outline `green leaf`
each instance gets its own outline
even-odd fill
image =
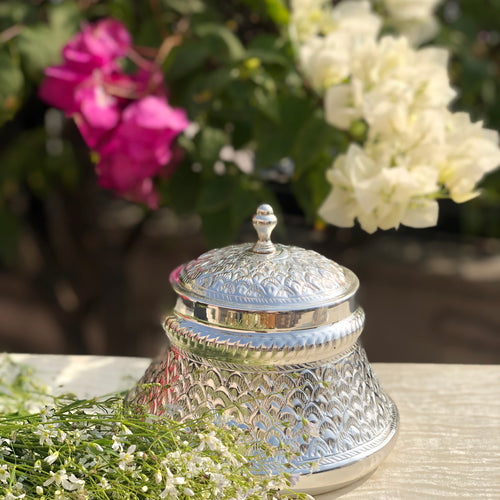
[[[269,90],[263,87],[257,87],[253,94],[253,101],[256,107],[259,111],[273,122],[279,123],[280,117],[280,111],[276,93]]]
[[[273,49],[268,50],[260,48],[255,48],[253,49],[248,49],[246,56],[248,59],[255,58],[265,64],[274,64],[284,66],[288,66],[289,62],[285,56],[280,52]]]
[[[224,245],[234,238],[237,227],[235,227],[233,220],[233,212],[231,206],[231,202],[235,188],[236,180],[234,176],[225,175],[213,177],[211,181],[203,185],[197,207],[197,211],[200,215],[202,220],[202,232],[209,246],[215,246]]]
[[[35,7],[27,2],[20,2],[17,0],[12,0],[8,1],[4,1],[0,3],[0,28],[2,31],[9,28],[16,23],[25,23],[28,17],[35,12]]]
[[[42,24],[26,27],[16,39],[15,41],[21,57],[23,66],[26,74],[32,81],[38,82],[41,78],[45,67],[56,64],[61,60],[61,51],[63,46],[78,28],[78,24],[80,15],[76,5],[68,3],[63,3],[50,8],[48,13],[49,25]]]
[[[200,213],[202,224],[202,233],[209,247],[218,247],[223,246],[230,242],[234,236],[236,231],[232,223],[232,211],[230,206],[227,206],[216,212]]]
[[[255,212],[257,206],[265,202],[277,206],[273,195],[260,180],[238,173],[215,177],[211,182],[204,185],[197,208],[202,218],[202,230],[209,246],[220,246],[234,242],[243,222],[248,220]]]
[[[189,88],[189,92],[193,101],[205,102],[209,101],[219,94],[227,86],[231,80],[231,77],[229,68],[223,67],[206,74],[202,74],[195,78],[193,80]]]
[[[82,17],[81,12],[76,3],[67,1],[49,7],[48,12],[48,20],[50,28],[59,36],[65,37],[69,37],[77,31]]]
[[[245,3],[254,11],[267,15],[268,18],[279,26],[287,26],[289,22],[289,11],[284,0],[244,0]]]
[[[186,41],[181,45],[173,49],[169,55],[165,63],[166,67],[166,81],[173,81],[185,77],[190,73],[200,68],[204,63],[210,53],[209,48],[201,43],[193,41]]]
[[[307,217],[309,221],[313,221],[317,219],[317,211],[331,189],[331,185],[326,181],[326,171],[329,167],[331,162],[326,160],[322,162],[318,161],[314,168],[311,168],[300,176],[293,179],[292,186],[292,190],[296,198]]]
[[[197,204],[201,188],[201,175],[192,171],[191,166],[185,163],[179,166],[170,179],[160,188],[165,193],[165,203],[173,209],[176,213],[181,214],[193,213]]]
[[[213,176],[211,180],[203,185],[197,207],[198,211],[202,214],[214,213],[219,212],[231,204],[232,199],[237,180],[236,176],[228,175]]]
[[[106,14],[110,17],[121,20],[126,25],[130,28],[130,27],[134,26],[134,22],[138,22],[137,16],[137,12],[133,3],[128,0],[108,0],[106,7]]]
[[[48,66],[53,65],[60,61],[62,44],[54,41],[52,30],[47,26],[40,25],[32,27],[26,27],[16,40],[18,48],[22,58],[24,68],[27,75],[32,81],[37,81],[41,78],[44,68]]]
[[[12,118],[19,107],[21,103],[21,97],[24,81],[22,72],[17,63],[8,53],[2,51],[0,54],[0,125]]]
[[[309,168],[314,168],[315,163],[328,152],[332,145],[333,139],[337,131],[326,123],[321,112],[317,111],[305,120],[294,142],[292,156],[295,162],[295,176],[299,177]]]
[[[282,0],[264,0],[269,17],[279,26],[287,26],[289,22],[289,12],[284,1]]]
[[[208,126],[204,126],[195,138],[195,143],[197,147],[196,151],[198,160],[210,169],[219,158],[220,149],[227,143],[227,137],[226,133],[219,129]]]
[[[69,141],[63,141],[57,154],[47,152],[46,145],[47,138],[43,128],[34,128],[25,131],[18,136],[17,140],[12,142],[3,154],[2,159],[4,166],[0,171],[0,185],[9,185],[27,184],[38,196],[43,197],[56,185],[71,189],[77,186],[80,173],[74,151]]]
[[[203,12],[206,7],[203,1],[199,0],[163,0],[162,2],[165,7],[172,9],[182,15],[198,14]]]
[[[218,58],[218,50],[222,50],[222,54],[226,56],[231,61],[236,61],[244,58],[245,54],[245,49],[237,36],[224,25],[213,23],[203,23],[194,27],[194,33],[202,39],[199,43],[206,43],[212,41],[216,42],[213,47],[212,55],[216,58]]]
[[[308,99],[295,96],[280,96],[277,101],[279,109],[279,119],[278,124],[268,120],[260,120],[256,123],[255,134],[258,146],[256,152],[256,163],[258,168],[268,168],[282,159],[291,156],[294,147],[294,143],[303,124],[315,110],[314,103]]]

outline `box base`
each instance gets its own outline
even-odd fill
[[[357,453],[354,449],[351,457],[342,461],[329,468],[308,474],[303,474],[293,488],[295,491],[312,495],[317,495],[343,489],[349,490],[361,483],[369,477],[388,455],[392,449],[396,441],[399,428],[399,413],[395,404],[390,399],[391,411],[391,425],[382,440],[374,440],[369,448]]]

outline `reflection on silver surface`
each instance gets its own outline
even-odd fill
[[[255,439],[275,445],[283,443],[292,448],[296,456],[289,471],[301,474],[296,489],[315,494],[343,487],[372,472],[389,452],[397,435],[398,415],[396,406],[380,387],[359,340],[364,324],[364,313],[354,300],[359,281],[352,272],[314,252],[272,244],[270,235],[275,219],[269,206],[260,206],[255,221],[259,234],[257,245],[237,245],[207,252],[198,259],[174,270],[170,281],[179,296],[174,315],[165,319],[164,327],[171,346],[160,360],[151,364],[135,390],[128,395],[129,403],[147,406],[153,414],[162,414],[174,406],[180,418],[193,416],[209,408],[222,410],[238,425],[247,427]],[[288,461],[277,445],[275,455],[264,464],[269,473],[278,473]],[[157,383],[145,390],[140,385],[152,382]]]
[[[187,318],[191,318],[199,322],[230,329],[270,332],[308,329],[336,323],[354,312],[357,306],[353,296],[342,303],[310,309],[291,311],[249,311],[218,306],[195,301],[185,297],[178,297],[175,309],[176,313]]]

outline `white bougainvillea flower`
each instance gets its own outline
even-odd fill
[[[351,79],[351,81],[345,84],[332,86],[326,90],[324,102],[325,119],[327,123],[342,130],[348,130],[353,122],[363,117],[362,111],[363,105],[362,84],[359,80]]]
[[[360,37],[373,38],[377,36],[381,26],[381,18],[373,12],[369,2],[365,0],[348,0],[337,3],[331,12],[331,17],[333,21],[331,31],[343,31],[351,34],[352,37],[356,38]]]
[[[290,25],[294,32],[294,36],[299,42],[303,42],[313,37],[327,33],[332,29],[331,9],[332,9],[330,0],[292,0],[291,5],[291,14]]]
[[[431,109],[445,109],[457,93],[450,86],[447,70],[448,53],[444,50],[431,48],[416,50],[409,45],[407,39],[385,36],[379,41],[370,41],[355,46],[352,53],[350,81],[346,84],[329,88],[325,96],[325,116],[329,123],[342,129],[349,129],[349,118],[355,119],[362,118],[371,126],[379,129],[392,128],[405,122],[411,114]]]
[[[369,156],[360,146],[352,144],[345,155],[339,156],[327,176],[332,186],[332,190],[320,209],[318,214],[326,221],[341,227],[352,227],[356,218],[364,230],[371,233],[379,229],[397,228],[401,223],[415,227],[426,227],[437,224],[438,204],[431,196],[438,191],[437,174],[436,169],[423,166],[415,166],[410,169],[403,165],[390,166],[384,165]]]
[[[413,45],[419,45],[432,39],[437,33],[439,28],[439,24],[434,14],[435,9],[442,0],[383,0],[383,5],[387,10],[389,17],[389,22],[397,29],[399,33],[407,37]]]
[[[381,25],[381,18],[373,12],[370,3],[366,0],[347,0],[337,3],[333,8],[331,0],[291,0],[291,15],[290,24],[293,29],[298,40],[302,43],[314,37],[327,35],[336,32],[344,32],[352,37],[362,35],[370,37],[376,37]]]
[[[448,113],[446,123],[446,133],[445,156],[439,167],[439,175],[440,181],[449,191],[451,199],[459,204],[477,196],[479,192],[476,188],[477,183],[489,172],[495,169],[500,163],[500,150],[498,146],[498,133],[493,130],[483,128],[482,122],[473,123],[467,113]]]
[[[320,208],[319,214],[327,222],[344,227],[351,227],[357,219],[363,229],[370,232],[380,229],[396,228],[401,224],[413,227],[427,227],[437,224],[439,198],[448,197],[457,202],[467,201],[477,195],[476,184],[500,163],[500,152],[497,133],[483,128],[481,123],[472,123],[466,113],[453,114],[447,109],[456,94],[450,83],[447,68],[449,51],[432,47],[417,49],[414,44],[433,34],[436,24],[433,13],[439,0],[381,0],[393,27],[404,29],[406,36],[387,36],[377,39],[381,21],[367,2],[341,1],[333,7],[314,0],[296,0],[291,4],[297,12],[292,13],[292,23],[309,21],[309,29],[301,32],[300,63],[302,70],[314,89],[324,97],[324,113],[326,122],[341,130],[350,130],[356,121],[363,121],[368,130],[363,145],[351,143],[345,155],[338,157],[326,175],[333,188]],[[314,11],[307,15],[307,10],[314,3]],[[406,31],[413,22],[412,32]]]
[[[323,92],[326,88],[341,83],[349,76],[351,71],[350,64],[350,49],[349,51],[350,38],[344,33],[333,33],[325,37],[314,37],[307,41],[300,49],[300,61],[303,72],[308,78],[314,88],[319,92]]]
[[[338,4],[330,11],[323,11],[321,17],[329,20],[328,28],[322,27],[321,33],[304,39],[299,51],[300,64],[304,73],[317,91],[322,92],[328,87],[341,83],[348,78],[351,72],[352,50],[355,45],[361,44],[368,40],[375,40],[380,29],[381,19],[371,11],[370,3],[364,1],[346,1]],[[300,4],[304,7],[303,2],[294,2]]]

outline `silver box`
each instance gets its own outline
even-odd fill
[[[380,387],[359,340],[364,324],[364,314],[355,297],[359,284],[357,277],[349,270],[313,251],[272,243],[269,236],[277,221],[270,205],[261,205],[252,219],[259,238],[255,244],[235,245],[207,252],[197,259],[175,269],[170,276],[170,281],[178,296],[174,314],[165,319],[164,326],[170,345],[162,358],[152,363],[137,386],[128,396],[129,403],[146,405],[151,413],[161,415],[174,409],[181,418],[193,416],[209,408],[224,409],[234,421],[249,428],[254,438],[277,445],[276,454],[265,465],[272,474],[282,470],[288,461],[277,448],[281,441],[297,452],[291,471],[300,474],[295,490],[316,494],[338,489],[358,480],[372,472],[388,454],[396,438],[399,421],[397,407]],[[145,390],[140,386],[153,382],[158,384]]]

